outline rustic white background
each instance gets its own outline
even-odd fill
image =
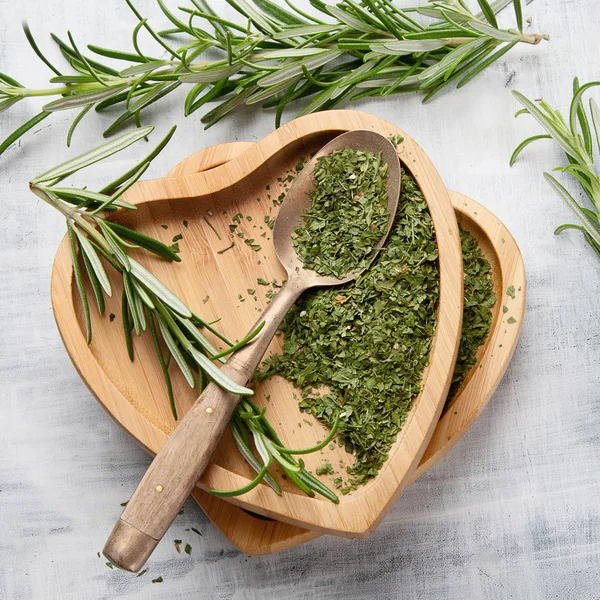
[[[525,8],[534,30],[551,32],[551,43],[516,49],[465,89],[450,92],[424,106],[416,95],[362,103],[359,108],[395,122],[417,140],[431,156],[448,186],[481,201],[505,222],[521,245],[528,276],[528,310],[517,352],[493,400],[472,429],[445,460],[410,488],[368,541],[349,541],[327,537],[279,555],[248,558],[230,545],[191,501],[151,559],[143,578],[109,569],[96,554],[150,460],[106,415],[77,375],[62,345],[51,313],[49,287],[52,258],[64,231],[64,221],[27,191],[27,179],[91,144],[105,119],[94,115],[76,134],[72,151],[63,144],[70,116],[59,113],[0,158],[0,390],[0,599],[36,599],[271,598],[302,599],[418,598],[429,599],[591,599],[600,597],[600,324],[599,315],[600,263],[577,235],[552,236],[553,228],[571,217],[543,180],[542,173],[562,159],[549,144],[531,147],[512,170],[507,165],[512,148],[529,132],[538,132],[533,122],[511,118],[517,107],[510,88],[567,109],[573,75],[585,81],[600,77],[598,42],[600,15],[597,0],[537,0]],[[0,68],[32,87],[43,87],[49,75],[27,46],[18,23],[26,18],[44,48],[53,52],[48,31],[64,35],[69,28],[78,40],[127,49],[134,20],[123,0],[54,0],[50,2],[0,0]],[[155,121],[162,133],[173,120],[182,125],[175,139],[147,174],[159,177],[178,161],[201,147],[225,141],[260,139],[273,129],[273,114],[244,110],[204,133],[196,116],[184,121],[180,96]],[[41,104],[30,100],[0,116],[0,139],[4,137]],[[135,152],[88,175],[87,183],[100,182],[104,169],[113,175],[133,163]],[[135,3],[158,24],[164,24],[151,0]],[[191,556],[176,553],[171,540],[180,538],[193,545]],[[184,529],[194,526],[202,532],[202,538]],[[213,7],[225,10],[225,2],[214,0]],[[152,585],[151,579],[160,575],[165,582]]]

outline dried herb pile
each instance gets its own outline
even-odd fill
[[[388,452],[405,420],[420,389],[423,370],[427,364],[436,324],[436,309],[439,292],[438,256],[432,222],[426,203],[412,178],[405,174],[402,183],[402,192],[394,225],[385,247],[372,266],[354,282],[340,288],[321,289],[305,294],[287,316],[282,326],[285,337],[283,353],[268,358],[259,380],[278,373],[302,389],[301,408],[331,426],[337,413],[341,413],[338,429],[338,441],[355,454],[355,464],[348,468],[349,478],[346,482],[334,481],[344,494],[375,476],[387,458]],[[330,392],[322,395],[316,391],[325,384]]]
[[[492,308],[496,302],[490,264],[484,256],[476,240],[472,235],[460,228],[461,241],[463,258],[464,284],[464,296],[463,323],[458,357],[452,381],[445,408],[447,409],[456,395],[469,371],[476,364],[478,348],[484,343],[491,328],[492,320]]]
[[[257,378],[261,380],[276,374],[284,377],[302,390],[301,408],[330,426],[339,411],[338,443],[355,455],[355,464],[348,468],[346,480],[338,476],[332,480],[342,493],[348,493],[378,474],[421,388],[423,370],[427,364],[436,324],[436,312],[439,293],[439,274],[433,225],[425,201],[413,179],[406,173],[402,179],[402,190],[395,222],[385,247],[370,269],[355,281],[340,288],[319,289],[304,295],[288,315],[282,326],[285,339],[282,355],[269,356]],[[490,331],[495,297],[490,266],[472,234],[460,229],[465,275],[464,285],[465,301],[459,354],[446,407],[450,404],[476,360],[476,353]]]
[[[293,245],[305,268],[326,276],[331,276],[342,279],[351,272],[364,269],[371,260],[375,248],[387,229],[389,214],[387,203],[387,189],[388,167],[381,157],[370,152],[346,148],[317,159],[313,179],[314,187],[309,194],[312,202],[303,216],[303,224],[295,229],[292,235]]]

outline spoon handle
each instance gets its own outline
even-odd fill
[[[226,391],[214,383],[210,383],[178,425],[154,459],[128,503],[109,537],[103,550],[104,554],[115,566],[136,573],[146,561],[177,515],[208,464],[238,403],[239,396]],[[264,312],[253,330],[264,321],[263,329],[249,344],[233,354],[221,369],[237,384],[246,385],[257,367],[284,317],[304,289],[291,280],[287,282]]]

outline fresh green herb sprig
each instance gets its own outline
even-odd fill
[[[298,450],[285,448],[276,432],[265,417],[265,409],[260,409],[250,400],[246,398],[242,402],[231,422],[230,429],[239,451],[253,469],[257,472],[257,476],[248,484],[241,488],[226,492],[214,490],[209,490],[214,496],[227,497],[246,493],[253,489],[263,480],[278,494],[282,493],[279,485],[268,471],[271,464],[277,463],[289,480],[310,497],[315,497],[315,492],[336,503],[340,502],[338,496],[306,470],[303,459],[295,460],[293,455],[303,455],[318,451],[331,442],[336,437],[339,421],[339,413],[333,420],[330,432],[323,441],[312,447]],[[256,457],[251,448],[251,440],[260,458]]]
[[[149,329],[164,377],[173,416],[178,419],[169,370],[172,357],[192,389],[197,385],[200,393],[210,380],[231,392],[246,397],[236,410],[231,425],[233,436],[242,455],[259,474],[251,484],[240,489],[226,492],[212,491],[215,495],[230,496],[246,493],[263,480],[279,494],[282,490],[267,470],[272,463],[277,462],[291,481],[311,497],[316,492],[337,503],[338,497],[306,470],[302,461],[295,462],[293,455],[318,451],[335,437],[337,425],[333,427],[326,439],[315,447],[299,451],[286,449],[261,410],[247,398],[253,391],[230,380],[213,361],[225,362],[225,357],[249,343],[262,329],[263,323],[236,345],[194,313],[171,291],[130,255],[130,249],[144,249],[168,260],[181,261],[171,247],[155,239],[107,219],[101,215],[118,209],[135,210],[122,196],[141,176],[174,134],[174,129],[143,159],[126,173],[97,192],[84,188],[65,187],[62,182],[71,175],[126,148],[150,134],[154,127],[148,126],[128,133],[46,171],[32,180],[29,186],[34,194],[65,216],[76,285],[79,293],[85,318],[87,343],[92,343],[90,303],[87,290],[91,288],[99,313],[105,313],[105,296],[112,296],[113,289],[104,264],[110,265],[123,279],[122,320],[125,339],[130,359],[134,359],[133,331],[138,336]],[[227,349],[219,352],[203,334],[203,328],[211,332],[227,345]],[[250,438],[254,441],[260,460],[253,454]],[[166,345],[166,357],[162,351]],[[90,285],[86,288],[86,277]]]
[[[389,216],[387,200],[387,185],[388,169],[381,156],[368,152],[346,148],[319,158],[315,167],[313,181],[314,187],[310,192],[311,204],[303,216],[303,222],[292,234],[293,245],[305,268],[326,276],[331,276],[342,279],[350,273],[364,269],[372,258],[376,247],[387,229]]]
[[[590,97],[587,111],[583,103],[583,96],[591,88],[600,86],[600,81],[595,81],[580,85],[576,77],[573,84],[573,95],[567,119],[543,100],[536,104],[517,91],[512,92],[524,108],[517,112],[517,116],[521,114],[529,114],[538,122],[546,133],[532,136],[524,140],[515,150],[510,160],[511,167],[522,152],[529,144],[542,139],[552,139],[565,154],[567,165],[555,167],[554,171],[563,172],[576,181],[583,195],[588,199],[580,202],[550,173],[544,171],[544,177],[573,213],[579,222],[560,225],[554,232],[558,234],[568,229],[579,230],[600,259],[600,179],[595,161],[594,146],[600,151],[600,108],[594,99]]]
[[[330,109],[346,99],[350,100],[423,90],[426,101],[453,82],[461,87],[519,43],[537,44],[549,36],[524,33],[521,0],[478,0],[480,13],[472,13],[462,0],[431,0],[427,5],[399,8],[390,0],[343,0],[336,4],[310,0],[317,16],[307,14],[288,0],[286,8],[270,0],[226,0],[241,17],[240,24],[218,16],[206,0],[192,0],[192,4],[172,12],[162,0],[156,0],[171,28],[157,33],[129,0],[125,0],[138,22],[132,32],[132,51],[116,50],[89,44],[85,55],[69,31],[66,40],[51,35],[73,72],[63,73],[42,52],[26,25],[25,34],[35,54],[53,72],[52,87],[41,89],[28,88],[10,76],[0,73],[0,112],[28,97],[54,98],[40,112],[13,132],[0,146],[0,153],[35,125],[57,111],[78,109],[66,141],[69,145],[75,128],[93,107],[98,112],[119,108],[122,112],[103,132],[107,137],[128,123],[140,124],[140,114],[183,84],[191,86],[183,103],[186,117],[215,100],[218,104],[203,115],[202,121],[208,128],[240,106],[256,104],[274,109],[278,125],[287,106],[303,100],[305,105],[300,114]],[[510,4],[514,7],[517,29],[500,29],[495,14]],[[139,37],[142,32],[156,43],[156,55],[145,54],[140,48]],[[174,45],[181,36],[188,38],[183,45]],[[118,62],[106,64],[106,57]]]
[[[181,260],[169,246],[101,216],[104,211],[118,208],[135,209],[133,205],[122,200],[122,196],[144,173],[152,160],[175,133],[173,128],[151,153],[123,176],[96,192],[81,188],[65,187],[61,183],[72,174],[114,154],[145,137],[154,129],[150,126],[130,132],[46,171],[29,182],[31,191],[65,216],[70,245],[76,284],[84,311],[88,345],[93,340],[88,296],[84,282],[84,276],[88,277],[100,314],[105,310],[105,295],[112,296],[112,286],[104,266],[103,259],[121,275],[123,283],[122,302],[123,328],[130,360],[134,357],[132,330],[138,336],[150,329],[167,384],[172,410],[176,417],[174,401],[167,368],[167,360],[163,356],[158,339],[157,327],[166,346],[192,388],[197,384],[190,364],[194,364],[202,374],[228,391],[241,395],[252,395],[252,390],[237,384],[225,375],[210,359],[220,353],[199,330],[198,326],[212,329],[209,324],[198,317],[171,291],[129,254],[131,249],[143,248],[168,260]]]

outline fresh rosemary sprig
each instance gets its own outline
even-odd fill
[[[517,116],[521,114],[530,114],[542,127],[546,133],[529,137],[519,144],[511,156],[510,162],[511,167],[523,150],[532,142],[542,139],[551,139],[565,152],[567,164],[553,169],[567,174],[576,180],[589,202],[585,203],[578,202],[568,190],[550,173],[544,171],[544,177],[578,219],[580,224],[572,223],[563,224],[554,231],[556,235],[568,229],[580,230],[596,254],[600,257],[600,178],[596,171],[594,151],[594,142],[600,152],[600,108],[592,97],[589,101],[589,114],[583,103],[583,97],[586,91],[593,87],[600,86],[600,81],[595,81],[581,85],[576,77],[573,84],[573,96],[567,121],[559,111],[552,108],[543,100],[536,104],[517,91],[512,92],[524,108],[517,112]]]
[[[84,188],[64,187],[63,180],[77,172],[124,149],[150,134],[154,128],[147,126],[125,134],[46,171],[29,182],[31,191],[65,216],[76,283],[84,311],[88,345],[93,340],[87,288],[91,289],[100,314],[105,312],[105,294],[111,297],[113,289],[104,265],[109,265],[123,278],[122,319],[124,334],[130,359],[134,360],[133,331],[138,336],[149,329],[164,377],[173,417],[178,419],[169,371],[171,356],[192,389],[198,381],[199,393],[210,380],[231,392],[246,397],[239,405],[231,423],[231,430],[239,450],[258,475],[248,486],[227,492],[211,490],[215,495],[228,496],[246,493],[263,480],[280,494],[281,488],[267,470],[275,461],[300,489],[312,497],[316,491],[336,503],[338,497],[307,471],[302,461],[295,462],[293,454],[313,452],[325,446],[336,434],[337,422],[323,442],[312,448],[300,451],[286,449],[260,409],[247,398],[253,391],[237,384],[227,377],[213,361],[225,362],[225,357],[250,342],[262,329],[263,323],[236,345],[195,314],[171,291],[130,255],[130,250],[142,248],[168,260],[181,261],[173,249],[162,242],[104,218],[102,214],[119,209],[136,209],[121,197],[141,176],[173,135],[175,128],[143,159],[127,172],[97,192]],[[203,328],[210,331],[229,347],[220,353],[202,333]],[[252,438],[260,459],[255,457],[250,443]],[[86,277],[90,285],[86,288]]]
[[[55,111],[79,109],[66,139],[69,144],[75,128],[92,108],[99,112],[119,107],[122,113],[103,132],[107,137],[128,123],[140,124],[140,114],[183,84],[191,85],[183,104],[186,117],[212,101],[220,102],[205,114],[201,121],[209,127],[243,104],[257,104],[274,109],[277,126],[287,105],[305,100],[300,115],[327,109],[348,100],[422,90],[427,100],[454,81],[461,87],[519,43],[537,44],[548,35],[524,33],[521,0],[477,0],[482,12],[476,14],[469,10],[463,0],[432,0],[425,6],[399,8],[390,0],[342,0],[334,5],[318,0],[310,0],[316,16],[307,14],[288,0],[286,8],[270,0],[227,0],[244,21],[235,23],[218,16],[206,0],[192,0],[191,6],[180,7],[176,16],[162,0],[156,0],[172,27],[157,33],[129,0],[125,0],[138,21],[132,33],[133,52],[87,45],[96,58],[83,54],[70,32],[65,41],[52,34],[52,38],[75,73],[64,74],[42,53],[26,25],[25,34],[34,52],[55,75],[49,80],[56,87],[33,89],[0,72],[0,111],[6,110],[24,98],[42,96],[53,98],[40,112],[18,128],[0,146],[0,154],[26,132]],[[518,29],[499,29],[495,14],[512,3]],[[137,40],[143,29],[157,44],[157,57],[143,53]],[[100,61],[104,57],[115,60],[117,68]],[[188,39],[181,45],[173,45],[183,34]]]

